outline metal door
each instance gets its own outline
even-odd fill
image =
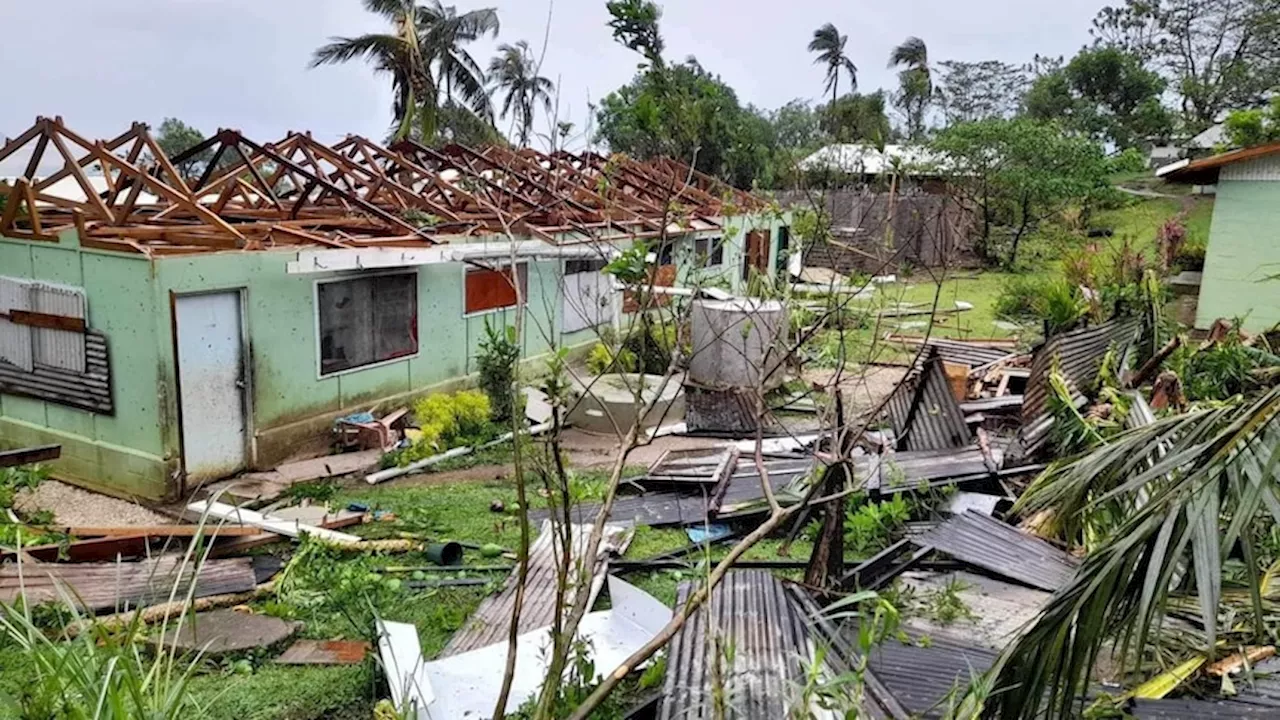
[[[245,467],[247,426],[245,408],[245,377],[240,292],[178,296],[175,303],[178,371],[184,464],[188,482],[210,480],[232,475]]]

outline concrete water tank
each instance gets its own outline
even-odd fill
[[[788,313],[782,302],[749,298],[735,298],[728,300],[695,300],[692,305],[691,320],[692,355],[687,376],[689,381],[705,388],[758,388],[769,390],[779,386],[784,380],[783,364],[786,360]]]

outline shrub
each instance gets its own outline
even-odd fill
[[[996,311],[999,315],[1014,319],[1034,319],[1046,325],[1046,332],[1051,334],[1072,328],[1087,312],[1087,304],[1080,289],[1061,277],[1052,279],[1033,276],[1018,276],[1005,283],[996,301]]]
[[[499,428],[491,422],[491,402],[485,394],[477,390],[459,391],[452,395],[440,393],[426,396],[417,401],[414,406],[414,414],[422,435],[413,445],[399,454],[397,460],[401,466],[445,451],[452,448],[485,443],[500,434]]]
[[[514,392],[514,386],[520,354],[515,328],[508,326],[494,327],[486,317],[485,326],[485,336],[481,342],[476,356],[480,387],[487,396],[491,404],[492,419],[496,422],[508,423],[517,409],[518,402]]]
[[[624,348],[616,350],[603,343],[597,343],[590,352],[586,361],[587,369],[594,375],[601,375],[607,373],[629,373],[637,371],[638,362],[634,353]]]

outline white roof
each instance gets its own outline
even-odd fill
[[[940,158],[926,147],[915,145],[886,145],[882,151],[874,146],[860,143],[844,143],[827,145],[800,161],[799,167],[803,170],[831,169],[850,174],[875,175],[887,174],[896,167],[919,170],[923,168],[936,168],[941,165]]]
[[[1187,143],[1187,148],[1200,149],[1214,149],[1219,146],[1229,144],[1229,139],[1227,135],[1224,123],[1217,123],[1190,139]]]

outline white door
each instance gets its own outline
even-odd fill
[[[244,468],[246,461],[245,379],[240,293],[234,292],[181,296],[176,299],[176,320],[184,466],[188,482],[196,482],[229,476]]]
[[[568,333],[597,326],[612,320],[618,298],[612,287],[612,277],[603,272],[604,260],[574,260],[566,262],[563,286],[562,331]]]

